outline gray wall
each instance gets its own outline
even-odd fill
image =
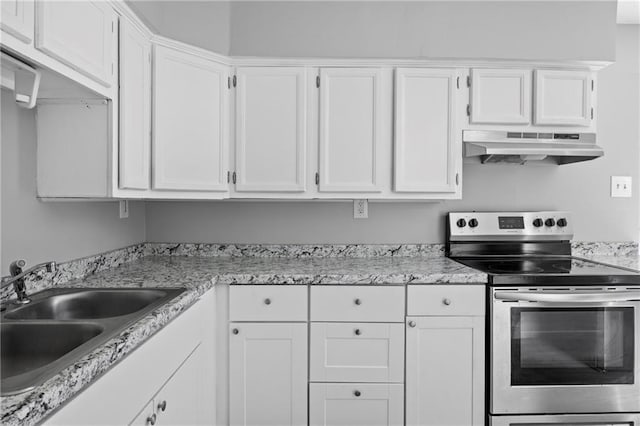
[[[466,164],[464,168],[463,200],[438,203],[370,203],[368,220],[353,220],[351,202],[195,202],[191,203],[157,202],[147,204],[147,239],[154,242],[303,243],[399,243],[440,242],[444,241],[444,214],[453,210],[495,210],[561,209],[575,212],[576,240],[621,241],[638,240],[638,202],[639,168],[640,64],[640,27],[627,25],[617,27],[617,62],[601,71],[599,77],[598,138],[605,151],[605,157],[594,161],[572,165],[543,167]],[[610,175],[630,175],[634,181],[632,198],[610,198]]]
[[[229,2],[223,1],[168,1],[126,0],[127,4],[143,19],[147,25],[160,35],[167,37],[225,55],[229,54],[230,41],[231,7]]]
[[[36,140],[35,111],[19,108],[13,101],[13,93],[2,89],[1,94],[1,215],[1,256],[0,275],[7,275],[9,261],[21,258],[32,264],[47,260],[65,261],[114,249],[145,241],[145,205],[140,202],[130,203],[130,215],[128,219],[119,219],[118,202],[41,202],[36,199]]]
[[[350,1],[236,1],[231,4],[231,54],[241,56],[369,57],[433,57],[586,60],[613,60],[615,56],[615,35],[616,1]]]

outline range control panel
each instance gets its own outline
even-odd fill
[[[538,212],[451,212],[448,216],[449,236],[450,241],[479,240],[570,240],[573,236],[573,225],[570,211],[540,211]]]

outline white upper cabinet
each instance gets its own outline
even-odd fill
[[[591,92],[594,86],[591,73],[586,71],[540,70],[535,70],[535,105],[534,124],[541,125],[556,125],[589,126],[592,118]]]
[[[305,192],[307,133],[307,116],[306,71],[304,67],[242,67],[237,69],[236,105],[235,190],[239,192]]]
[[[162,46],[156,44],[154,52],[152,172],[153,189],[158,190],[219,192],[211,198],[221,198],[227,191],[227,156],[228,128],[227,124],[228,96],[227,80],[229,73],[228,68],[204,57]]]
[[[531,70],[523,69],[471,69],[471,81],[470,104],[471,108],[470,121],[474,124],[529,124],[531,113]]]
[[[459,187],[459,174],[460,144],[455,132],[456,84],[456,69],[421,69],[397,68],[395,78],[395,116],[394,191],[399,192],[428,192],[455,193]]]
[[[320,73],[319,192],[379,192],[383,189],[380,174],[383,166],[381,148],[382,137],[380,127],[383,112],[381,102],[381,88],[382,70],[377,68],[321,68]]]
[[[117,52],[117,16],[109,2],[84,0],[86,1],[37,1],[37,19],[36,48],[77,70],[107,87],[111,87],[115,81]]]
[[[35,0],[1,0],[0,29],[24,42],[29,44],[33,41],[34,35],[34,8]]]
[[[120,26],[120,70],[119,74],[120,84],[119,112],[120,116],[119,161],[119,187],[125,189],[148,189],[150,184],[150,171],[151,93],[151,44],[147,36],[134,27],[134,25],[123,19]]]

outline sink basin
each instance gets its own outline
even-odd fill
[[[126,315],[136,312],[164,298],[169,294],[166,290],[150,289],[109,289],[105,290],[85,290],[62,294],[52,295],[39,300],[34,299],[32,303],[6,314],[4,319],[72,320],[81,319],[98,319]]]
[[[0,318],[0,358],[1,371],[0,394],[4,396],[25,392],[43,383],[82,357],[100,346],[154,309],[170,301],[184,292],[185,288],[128,288],[106,289],[68,288],[54,288],[31,295],[32,303],[7,310]]]
[[[0,334],[1,374],[2,378],[9,378],[38,369],[55,361],[103,332],[104,327],[94,323],[42,323],[36,322],[14,323],[0,323]]]

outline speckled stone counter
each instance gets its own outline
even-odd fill
[[[640,257],[636,255],[621,256],[601,255],[588,255],[584,256],[579,256],[579,257],[597,262],[619,267],[630,269],[636,271],[640,271]]]

